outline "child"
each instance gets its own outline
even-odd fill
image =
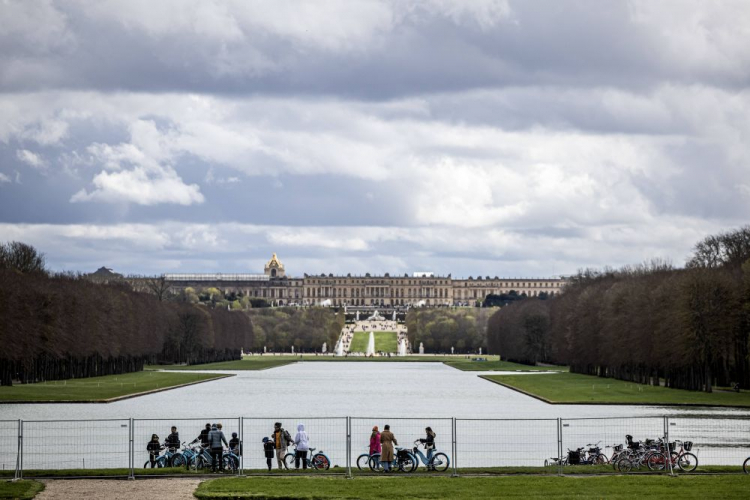
[[[233,432],[232,437],[229,441],[228,445],[231,452],[237,456],[241,456],[242,454],[240,443],[237,432]]]
[[[275,448],[274,442],[267,437],[264,437],[262,441],[263,441],[264,454],[265,454],[268,470],[271,471],[272,469],[272,460],[274,456],[274,452]]]
[[[151,468],[154,468],[156,464],[156,459],[159,455],[161,447],[160,442],[158,435],[153,434],[151,440],[147,445],[147,450],[149,453],[149,457]]]

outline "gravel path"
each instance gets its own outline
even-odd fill
[[[45,480],[45,490],[35,498],[39,500],[57,499],[94,499],[105,498],[109,500],[123,500],[146,499],[150,498],[162,500],[195,500],[193,493],[201,481],[196,479],[143,479],[136,480]]]

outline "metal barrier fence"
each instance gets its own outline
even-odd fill
[[[427,425],[436,433],[436,451],[448,455],[450,464],[443,473],[502,472],[523,472],[525,468],[536,473],[563,474],[569,471],[582,472],[582,468],[570,469],[558,463],[572,450],[598,445],[607,458],[611,457],[614,445],[625,444],[625,435],[631,435],[635,441],[654,439],[693,441],[692,453],[698,457],[698,471],[725,472],[742,472],[742,462],[750,455],[750,421],[745,417],[691,415],[675,417],[643,417],[528,419],[387,418],[379,417],[293,418],[247,418],[241,417],[189,419],[128,419],[33,421],[11,420],[0,421],[0,462],[4,476],[20,478],[25,474],[42,477],[58,470],[77,476],[118,475],[129,477],[152,473],[146,445],[155,433],[162,444],[175,426],[181,442],[185,446],[198,439],[206,424],[221,423],[227,440],[236,432],[244,450],[234,474],[268,473],[268,466],[263,447],[263,437],[273,439],[274,423],[280,421],[293,440],[299,423],[304,424],[313,452],[307,455],[325,454],[328,472],[348,475],[372,472],[366,464],[368,451],[374,425],[381,431],[389,424],[400,448],[413,449],[415,440],[425,437]],[[282,466],[294,468],[294,445],[281,450]],[[415,454],[420,469],[428,465],[425,451],[420,449],[423,455]],[[596,473],[615,472],[611,467],[590,469]],[[270,464],[274,470],[280,467],[275,455]],[[175,469],[164,469],[164,473],[181,473]]]

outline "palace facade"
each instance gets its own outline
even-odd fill
[[[274,253],[264,268],[264,274],[165,274],[164,278],[170,283],[172,292],[179,292],[189,287],[196,289],[214,287],[226,293],[239,292],[251,297],[264,299],[274,305],[385,306],[452,306],[471,305],[491,294],[500,294],[512,291],[529,296],[537,296],[542,293],[553,295],[559,294],[566,282],[563,278],[528,279],[524,278],[472,277],[461,279],[424,273],[399,276],[387,274],[379,276],[367,274],[363,276],[336,276],[332,274],[308,275],[296,278],[287,275],[284,266]]]

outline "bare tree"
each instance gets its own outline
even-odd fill
[[[147,289],[157,297],[159,301],[163,301],[166,297],[171,287],[171,283],[163,275],[156,277],[152,277],[145,279],[145,284]]]
[[[42,273],[46,272],[45,265],[45,254],[38,252],[33,246],[14,241],[6,244],[0,244],[0,269],[14,269],[24,273]]]

